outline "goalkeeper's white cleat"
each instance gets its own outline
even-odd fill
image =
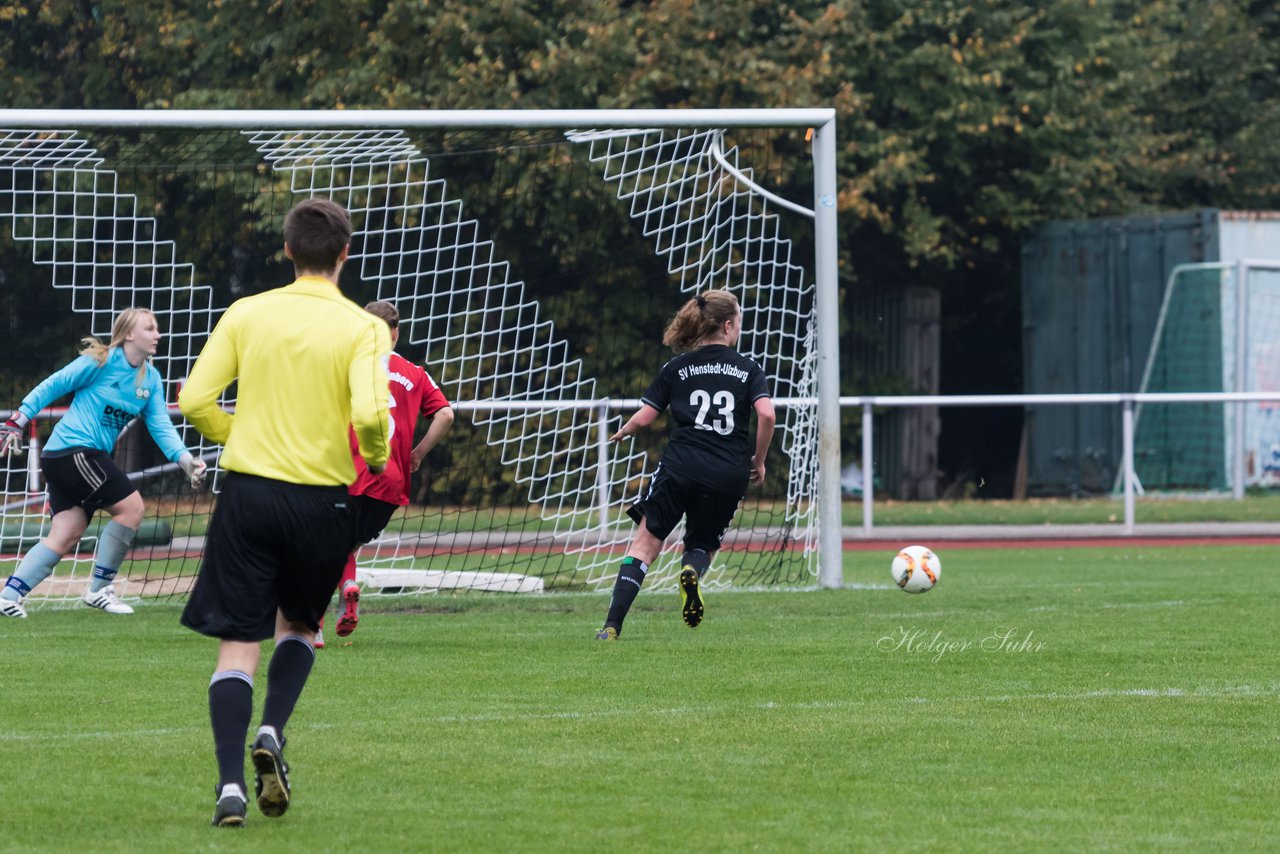
[[[0,617],[19,618],[25,619],[28,616],[23,604],[23,599],[12,600],[0,598]]]
[[[125,615],[134,613],[134,609],[117,596],[112,586],[110,585],[96,592],[89,591],[84,594],[83,601],[86,605],[103,611],[110,614]]]

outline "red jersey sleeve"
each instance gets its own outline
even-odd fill
[[[446,407],[451,405],[430,374],[423,368],[418,368],[421,376],[423,391],[420,408],[421,415],[429,416]]]

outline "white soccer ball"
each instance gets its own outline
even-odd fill
[[[939,558],[930,548],[919,545],[911,545],[902,549],[894,558],[891,568],[891,574],[898,587],[909,593],[922,593],[934,588],[940,577],[941,567]]]

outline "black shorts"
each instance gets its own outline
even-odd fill
[[[53,515],[75,507],[82,507],[90,517],[99,509],[112,506],[136,491],[135,486],[107,453],[97,449],[73,448],[46,453],[41,459],[42,469],[45,477],[50,509]]]
[[[684,517],[686,525],[683,543],[685,550],[701,549],[711,553],[717,551],[742,499],[743,495],[721,492],[673,475],[660,464],[652,477],[646,494],[626,511],[638,525],[643,517],[648,531],[660,540],[665,540]]]
[[[351,506],[353,522],[353,539],[356,546],[368,543],[377,538],[384,529],[399,506],[363,495],[354,495]]]
[[[182,615],[182,624],[200,633],[226,640],[254,642],[274,636],[277,608],[289,621],[300,621],[317,630],[353,546],[351,501],[345,486],[305,486],[234,472],[228,473],[209,524],[203,561],[193,590]]]

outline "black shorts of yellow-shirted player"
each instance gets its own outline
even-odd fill
[[[641,587],[647,570],[682,517],[686,522],[680,578],[683,620],[689,627],[699,626],[705,613],[700,583],[748,487],[764,482],[766,456],[777,421],[766,376],[759,364],[735,350],[742,332],[742,314],[737,298],[727,290],[712,290],[687,300],[666,327],[662,342],[679,354],[667,362],[641,398],[644,405],[609,439],[615,443],[651,425],[663,410],[671,409],[672,434],[643,497],[627,511],[638,527],[619,569],[604,625],[595,636],[600,640],[617,639],[626,616]],[[753,413],[757,421],[753,443],[748,424]]]

